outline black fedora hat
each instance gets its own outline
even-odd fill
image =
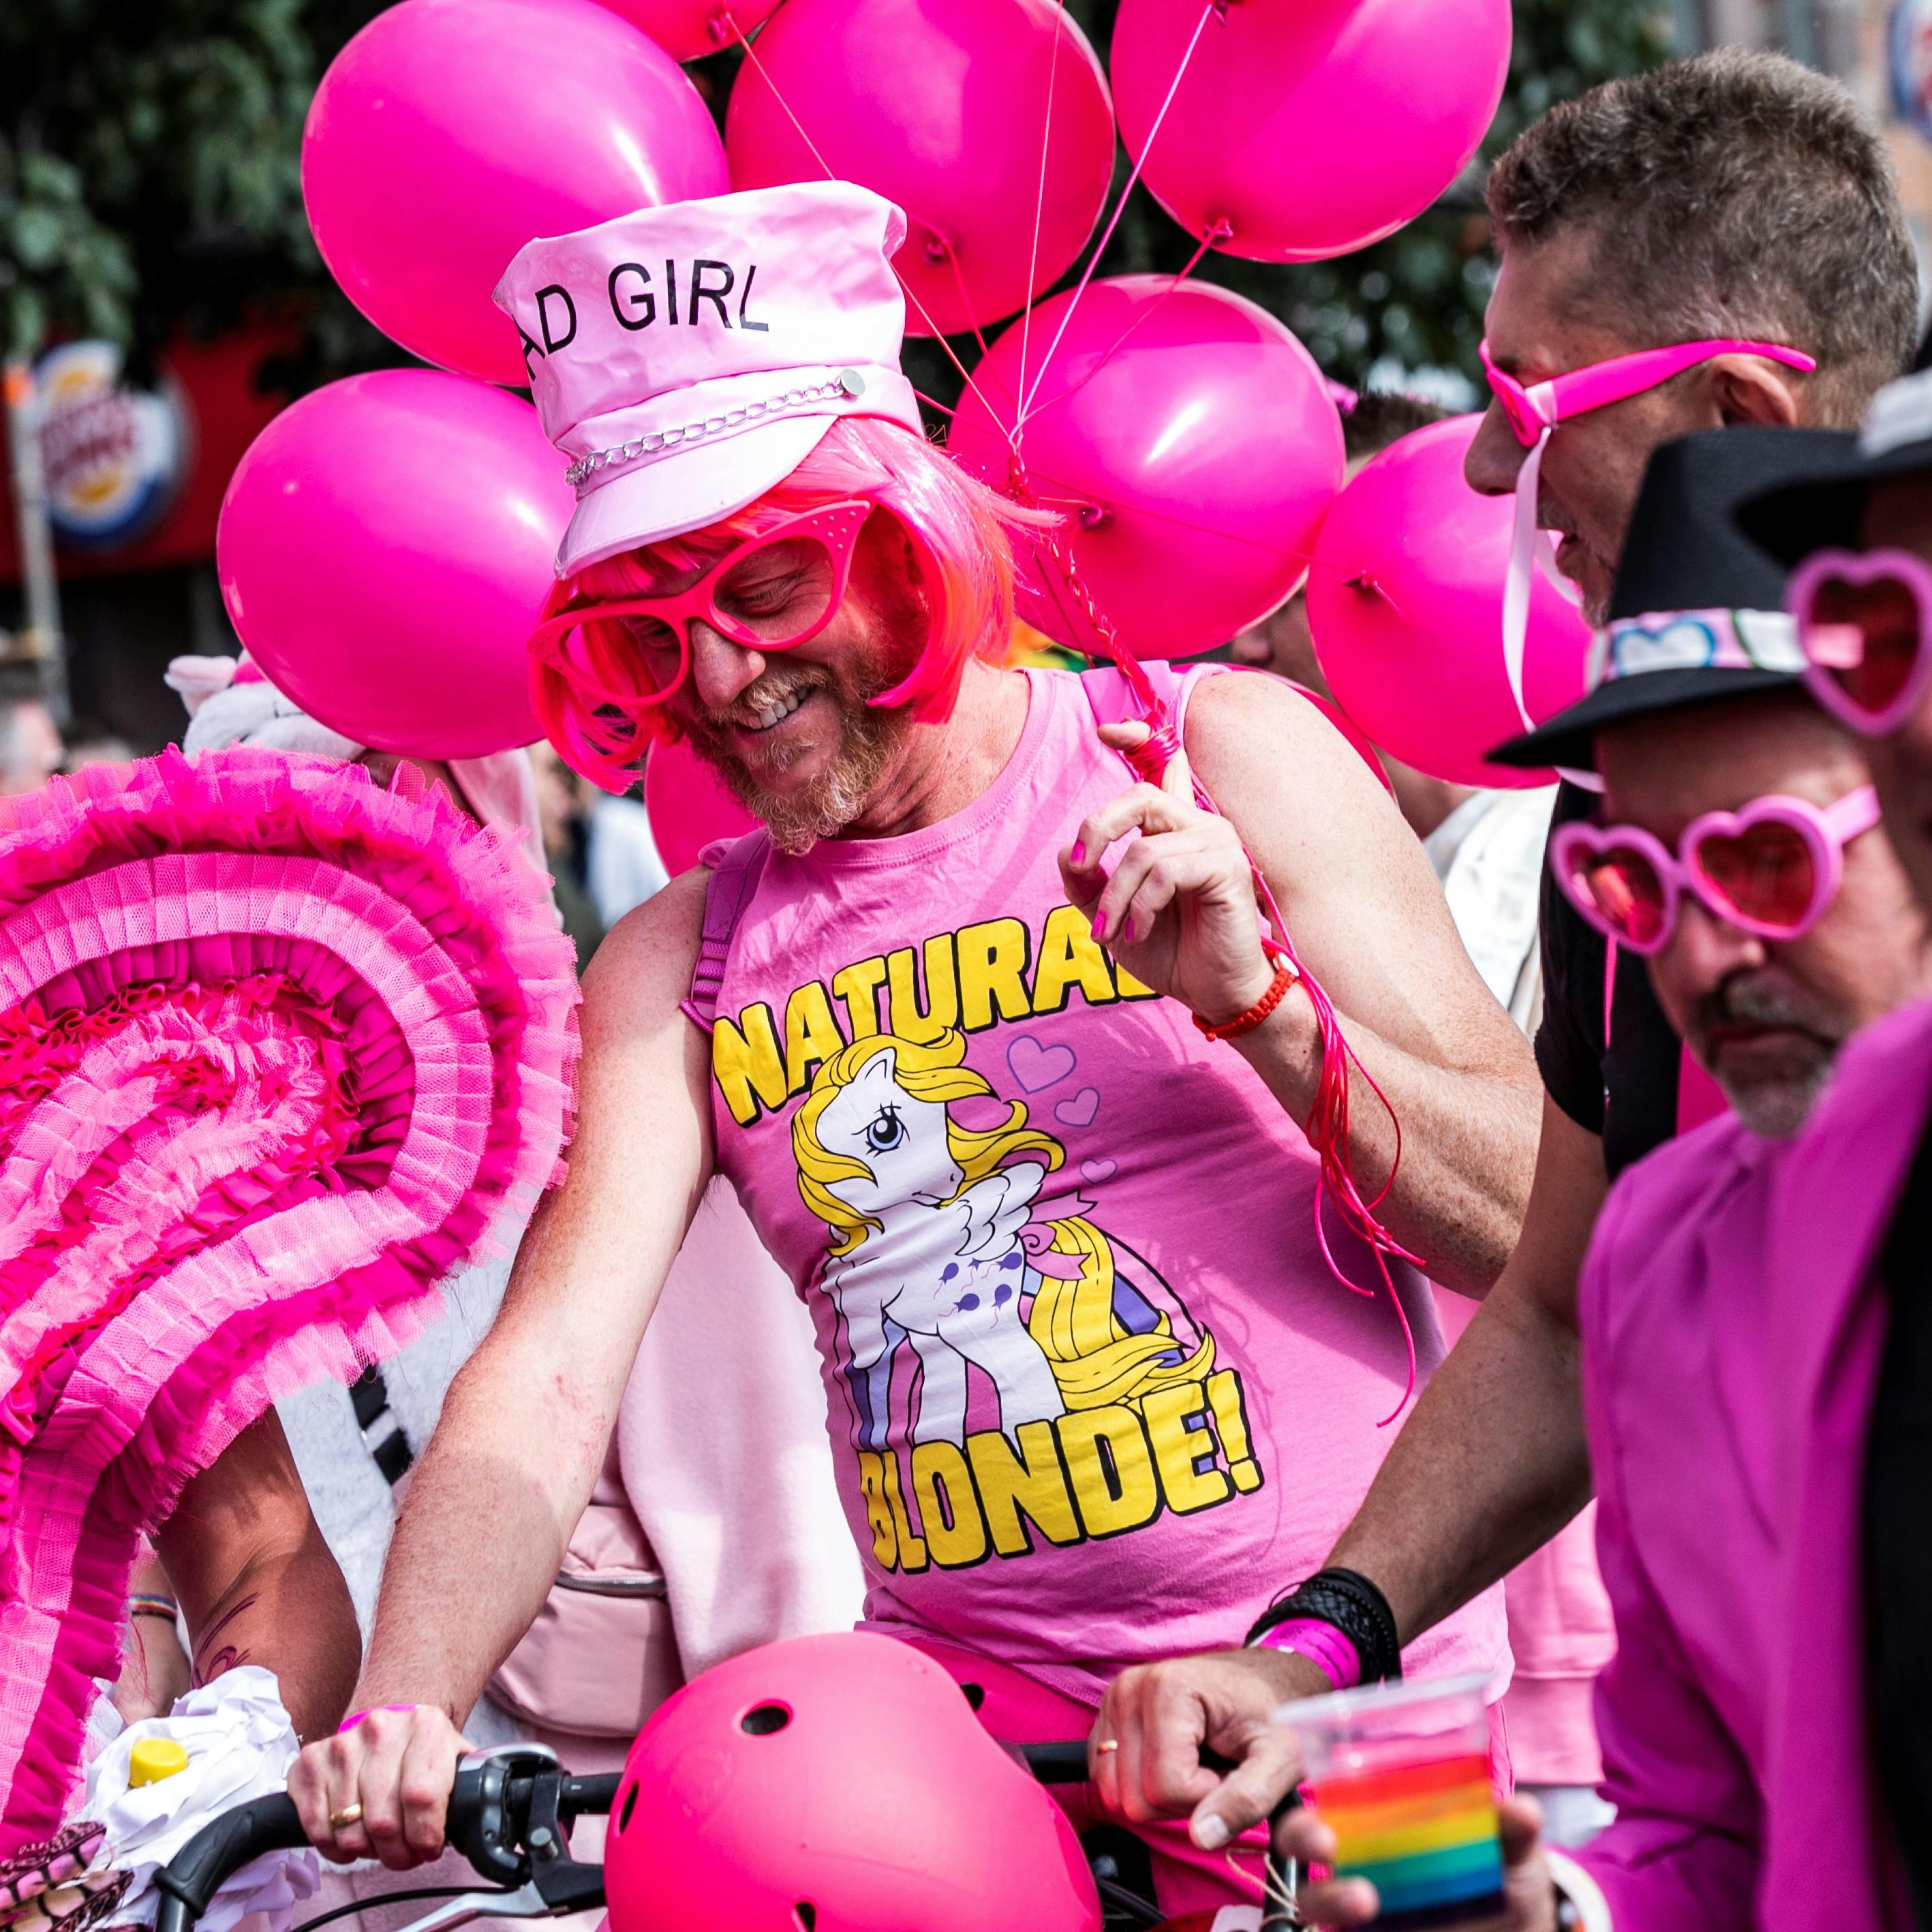
[[[1582,700],[1488,754],[1498,764],[1583,769],[1594,763],[1593,733],[1603,726],[1647,712],[1796,685],[1804,667],[1793,625],[1782,608],[1785,568],[1739,530],[1736,514],[1744,500],[1793,476],[1810,473],[1842,439],[1832,431],[1753,428],[1702,431],[1663,445],[1651,457],[1624,544],[1606,626],[1592,655],[1591,690]]]
[[[1744,533],[1790,567],[1819,548],[1856,548],[1865,500],[1874,482],[1932,470],[1932,370],[1901,378],[1882,389],[1870,406],[1862,430],[1817,436],[1816,458],[1798,475],[1768,483],[1739,506],[1738,521]]]

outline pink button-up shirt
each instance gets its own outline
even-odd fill
[[[1918,1006],[1872,1028],[1845,1054],[1831,1094],[1798,1141],[1766,1143],[1726,1118],[1662,1148],[1619,1181],[1600,1219],[1580,1286],[1586,1406],[1599,1493],[1599,1557],[1616,1617],[1619,1649],[1597,1691],[1607,1793],[1620,1814],[1584,1858],[1630,1932],[1702,1932],[1760,1926],[1768,1932],[1900,1932],[1911,1923],[1901,1901],[1865,1732],[1861,1516],[1864,1444],[1887,1308],[1875,1268],[1932,1091],[1932,1006]]]

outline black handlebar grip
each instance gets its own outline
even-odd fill
[[[223,1882],[254,1858],[272,1850],[299,1849],[308,1843],[295,1804],[287,1795],[277,1792],[223,1813],[196,1834],[154,1880],[162,1894],[154,1932],[190,1932]]]
[[[1086,1783],[1088,1778],[1088,1747],[1085,1740],[1028,1743],[1016,1748],[1026,1766],[1039,1783],[1046,1785]]]

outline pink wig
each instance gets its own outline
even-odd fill
[[[881,418],[838,419],[792,474],[752,504],[702,530],[586,566],[556,586],[544,608],[546,618],[572,605],[653,594],[666,576],[699,568],[788,516],[842,500],[867,500],[895,516],[919,556],[928,614],[928,634],[919,661],[902,682],[873,701],[882,705],[911,704],[916,718],[938,721],[950,715],[968,658],[1000,658],[1013,624],[1013,562],[1008,529],[1053,524],[1052,514],[1010,504],[960,469],[947,455],[902,427]],[[533,698],[548,734],[562,758],[595,784],[615,793],[628,789],[650,737],[673,738],[676,728],[664,707],[646,707],[641,700],[655,694],[641,656],[620,622],[590,621],[568,636],[561,667],[532,658]]]

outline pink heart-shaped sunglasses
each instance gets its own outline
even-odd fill
[[[1808,661],[1806,684],[1816,700],[1832,716],[1864,735],[1881,737],[1897,730],[1916,710],[1932,680],[1932,568],[1914,554],[1891,549],[1861,554],[1834,549],[1817,552],[1798,566],[1790,580],[1786,596]]]
[[[1597,929],[1639,955],[1654,956],[1668,944],[1676,929],[1683,893],[1688,890],[1717,918],[1756,936],[1778,940],[1792,940],[1810,929],[1832,902],[1842,879],[1844,848],[1878,823],[1880,810],[1875,790],[1868,785],[1853,790],[1823,811],[1804,800],[1774,795],[1759,798],[1736,812],[1716,811],[1702,814],[1686,827],[1674,855],[1648,830],[1631,826],[1603,827],[1576,820],[1559,827],[1550,841],[1551,864],[1558,884],[1580,914]]]

